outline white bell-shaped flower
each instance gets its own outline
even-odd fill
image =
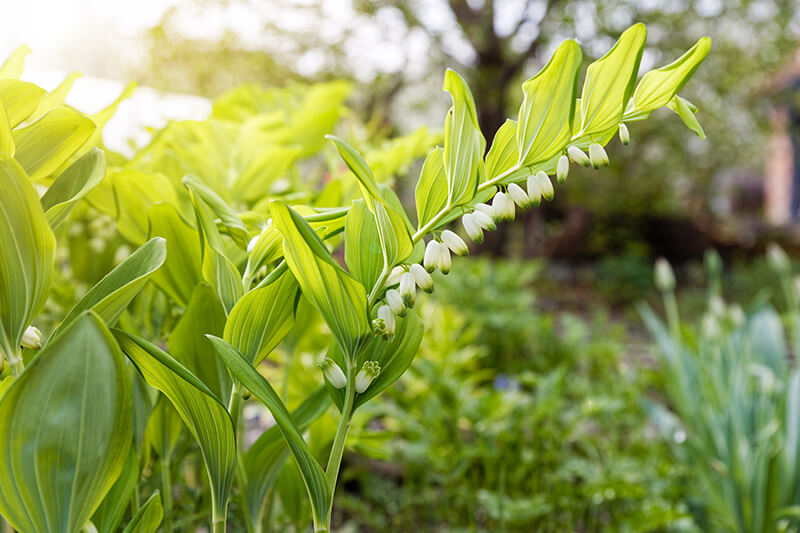
[[[559,159],[557,166],[556,176],[558,182],[563,184],[566,180],[569,172],[569,159],[566,155],[562,155]]]
[[[432,277],[425,269],[422,265],[414,263],[410,266],[409,271],[413,276],[418,287],[428,293],[433,292],[433,288],[434,286]]]
[[[467,213],[462,216],[462,225],[469,238],[475,242],[479,243],[483,242],[484,236],[481,228],[476,221],[473,213]]]
[[[516,184],[517,183],[513,183],[508,186],[508,193],[516,205],[523,209],[528,209],[532,206],[532,202],[530,198],[523,188]]]
[[[336,389],[340,389],[346,387],[347,379],[344,373],[337,363],[330,358],[326,357],[318,366],[321,368],[327,381]]]
[[[360,394],[365,392],[369,387],[375,378],[380,374],[381,369],[377,361],[366,361],[355,378],[355,391]]]
[[[439,259],[440,251],[441,246],[438,241],[432,239],[427,243],[423,261],[424,268],[429,272],[433,272],[437,267]]]
[[[22,348],[37,349],[41,348],[41,333],[39,329],[33,326],[28,326],[23,335],[21,340],[21,344]]]
[[[453,253],[459,256],[464,256],[469,254],[469,250],[465,242],[457,234],[450,230],[444,230],[441,234],[442,243],[448,247]]]
[[[567,148],[567,152],[570,158],[576,163],[582,166],[587,167],[591,166],[591,161],[589,157],[586,153],[576,146],[570,146]]]

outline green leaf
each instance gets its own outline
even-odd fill
[[[167,252],[166,260],[161,268],[153,274],[152,281],[174,301],[183,307],[187,306],[195,286],[203,281],[201,269],[201,261],[202,253],[197,230],[186,222],[175,207],[169,204],[158,204],[150,208],[148,216],[149,222],[147,238],[162,237],[166,240]]]
[[[183,425],[180,416],[166,396],[160,394],[155,407],[152,412],[150,417],[147,422],[145,433],[147,442],[155,451],[159,458],[167,459],[170,458],[178,441]]]
[[[0,160],[0,249],[0,356],[15,353],[19,348],[23,333],[46,302],[50,287],[55,248],[55,238],[42,209],[37,193],[22,168],[13,160]]]
[[[711,48],[711,39],[703,36],[693,47],[677,60],[666,66],[647,72],[636,87],[630,105],[625,114],[625,120],[640,120],[648,117],[652,111],[668,104],[679,90],[685,85],[708,54]]]
[[[581,96],[580,129],[574,133],[575,144],[598,142],[610,129],[616,131],[617,126],[621,120],[635,85],[647,33],[646,27],[642,24],[635,24],[626,30],[611,49],[601,58],[594,62],[588,67]]]
[[[99,317],[90,311],[75,319],[71,327],[39,353],[0,399],[0,512],[18,530],[24,532],[55,531],[75,532],[80,530],[97,508],[122,471],[128,456],[132,437],[129,381],[124,359],[114,339]]]
[[[167,353],[145,340],[120,330],[113,331],[122,349],[140,371],[148,384],[162,392],[171,402],[199,445],[209,479],[212,495],[212,505],[217,513],[223,515],[228,501],[235,474],[237,455],[233,424],[225,407],[203,382]]]
[[[360,364],[366,361],[377,361],[381,368],[381,372],[375,379],[364,393],[356,394],[354,407],[357,408],[376,396],[395,382],[409,367],[419,348],[424,330],[423,323],[416,312],[409,312],[405,318],[396,317],[397,322],[395,336],[390,342],[380,337],[372,337],[365,347],[359,359]],[[335,405],[341,410],[344,400],[345,390],[332,387],[326,380],[328,391]],[[327,355],[344,368],[345,364],[341,351],[336,344],[332,344],[329,348]]]
[[[263,287],[248,292],[239,300],[232,310],[225,324],[223,338],[241,352],[252,364],[257,365],[272,352],[277,345],[285,336],[294,324],[294,308],[299,286],[292,273],[287,271],[275,281]]]
[[[675,95],[668,105],[669,108],[679,115],[685,125],[701,139],[705,139],[706,136],[702,127],[694,114],[698,110],[689,101],[677,95]]]
[[[558,47],[549,61],[541,71],[522,85],[524,98],[518,112],[518,125],[516,129],[516,143],[518,147],[517,166],[526,167],[547,160],[560,153],[570,139],[577,94],[577,85],[582,57],[581,49],[574,40],[567,40]]]
[[[183,178],[182,183],[203,200],[220,220],[222,224],[233,239],[242,249],[246,249],[249,242],[249,233],[245,225],[235,212],[222,198],[200,179],[195,176],[189,175]]]
[[[517,122],[508,118],[497,131],[489,151],[485,160],[487,179],[491,179],[514,167],[517,162],[519,155],[519,151],[517,145]]]
[[[59,86],[40,98],[29,115],[31,119],[35,119],[39,117],[54,108],[63,104],[75,81],[83,75],[79,72],[73,72],[68,74]]]
[[[53,229],[57,228],[67,216],[78,200],[87,195],[94,187],[98,185],[105,175],[106,165],[104,152],[98,148],[94,148],[69,166],[51,185],[41,199],[42,206],[48,221]]]
[[[109,177],[108,181],[112,187],[115,209],[109,213],[109,205],[98,205],[93,196],[104,189],[102,186],[96,188],[90,196],[92,203],[104,212],[116,217],[118,231],[125,239],[138,246],[147,240],[150,228],[148,227],[149,221],[144,214],[149,212],[151,208],[160,203],[166,203],[177,208],[179,204],[178,197],[168,178],[160,174],[149,174],[127,169],[109,171]]]
[[[92,516],[91,520],[99,532],[108,533],[116,531],[123,518],[133,492],[139,479],[139,466],[138,455],[134,446],[131,446],[128,454],[128,458],[120,475],[105,497],[102,503]]]
[[[475,194],[478,184],[483,180],[485,173],[483,158],[486,142],[480,130],[473,96],[463,78],[454,71],[448,69],[445,76],[443,89],[451,94],[453,104],[448,113],[445,124],[443,158],[448,187],[448,206],[453,207],[469,203]]]
[[[163,518],[163,509],[160,494],[157,489],[136,513],[123,531],[123,533],[155,533]]]
[[[13,157],[15,153],[15,145],[8,116],[1,102],[0,103],[0,158],[5,159],[9,159]]]
[[[216,226],[212,212],[206,203],[192,191],[190,191],[192,201],[197,219],[197,224],[201,234],[200,238],[202,255],[202,270],[203,278],[211,285],[225,309],[226,313],[230,312],[236,302],[240,299],[244,292],[242,278],[236,266],[226,255],[222,238]]]
[[[366,305],[366,293],[364,287],[336,263],[323,243],[305,220],[283,202],[271,201],[270,206],[274,222],[284,237],[284,255],[289,268],[298,282],[306,298],[318,309],[345,353],[354,358],[366,336],[370,333]]]
[[[58,107],[31,124],[22,128],[14,130],[13,135],[16,146],[15,158],[25,170],[34,182],[50,175],[60,167],[82,146],[89,140],[96,129],[94,122],[76,111],[66,107]]]
[[[407,258],[413,252],[413,244],[402,215],[398,212],[396,208],[385,201],[378,185],[368,165],[359,152],[344,141],[332,135],[325,136],[333,141],[342,158],[358,180],[362,195],[366,206],[373,215],[378,229],[378,238],[384,258],[384,267],[387,272],[396,264]]]
[[[0,68],[0,79],[10,78],[19,79],[24,70],[24,65],[26,57],[32,52],[28,45],[21,45],[9,56]]]
[[[34,84],[14,79],[0,79],[0,102],[6,111],[11,128],[15,127],[33,114],[45,94],[44,90]]]
[[[188,305],[169,337],[167,345],[170,354],[191,372],[202,380],[223,402],[227,403],[231,388],[230,377],[209,341],[205,338],[205,334],[222,335],[226,322],[225,312],[214,292],[206,283],[196,285]]]
[[[428,153],[423,164],[415,191],[415,198],[419,228],[423,227],[447,206],[448,190],[448,183],[444,168],[443,150],[440,146]]]
[[[366,287],[373,287],[380,275],[384,267],[384,258],[383,251],[380,245],[379,231],[374,216],[367,208],[364,200],[354,200],[345,221],[345,261],[351,274]]]
[[[145,285],[152,273],[162,265],[166,256],[166,244],[163,238],[154,238],[143,245],[110,272],[85,294],[83,298],[73,307],[58,327],[57,331],[62,331],[78,316],[85,311],[90,309],[98,314],[109,326],[113,326],[133,299]]]
[[[323,524],[329,511],[331,496],[331,488],[323,470],[312,453],[281,399],[264,377],[263,378],[244,356],[224,340],[209,335],[209,337],[231,373],[239,381],[271,411],[276,423],[299,467],[311,502],[315,525]]]
[[[282,436],[279,426],[275,425],[264,431],[248,450],[244,458],[244,468],[247,474],[246,498],[248,503],[249,519],[252,525],[260,523],[265,500],[289,454],[289,450]],[[330,404],[328,393],[324,387],[320,387],[302,402],[300,406],[292,412],[292,418],[299,431],[303,432],[318,418],[326,412]]]

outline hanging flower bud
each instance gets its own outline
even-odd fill
[[[437,266],[439,260],[440,248],[441,246],[436,240],[432,239],[427,244],[424,256],[423,262],[425,269],[429,272],[433,272]]]
[[[767,247],[767,258],[770,265],[773,269],[780,273],[789,272],[791,269],[791,263],[786,253],[780,246],[775,243],[770,243]]]
[[[523,209],[529,209],[532,204],[531,200],[527,194],[519,185],[513,183],[508,186],[508,193],[516,205]]]
[[[674,273],[668,261],[663,258],[656,259],[655,268],[655,284],[658,290],[662,292],[669,292],[675,289],[675,280]]]
[[[542,195],[542,191],[538,174],[533,173],[528,176],[527,182],[527,193],[531,201],[534,206],[539,206],[541,202]]]
[[[609,164],[608,156],[603,147],[598,143],[592,143],[589,147],[589,157],[592,165],[596,170]]]
[[[386,292],[386,302],[394,314],[398,315],[402,317],[406,316],[406,308],[404,304],[403,298],[399,292],[395,289],[391,289]]]
[[[261,234],[259,234],[255,236],[248,242],[247,249],[247,254],[251,253],[258,241],[261,236]]]
[[[626,146],[630,144],[630,134],[626,124],[620,123],[618,132],[621,143]]]
[[[479,203],[474,206],[475,211],[481,212],[485,214],[490,217],[494,216],[493,215],[493,210],[491,206],[485,203]]]
[[[566,155],[562,155],[559,159],[557,166],[556,174],[558,183],[563,184],[566,180],[568,175],[569,169],[569,159]]]
[[[442,273],[446,275],[448,274],[451,268],[451,258],[449,249],[445,245],[440,245],[440,248],[437,266]]]
[[[536,175],[539,183],[539,187],[543,198],[548,201],[552,201],[554,197],[554,189],[551,181],[548,175],[543,171],[539,171]]]
[[[360,394],[365,392],[373,381],[381,372],[380,365],[375,361],[366,361],[355,378],[355,391]]]
[[[412,309],[415,303],[416,291],[414,275],[409,272],[405,272],[400,278],[399,287],[399,292],[405,305]]]
[[[570,158],[576,163],[582,166],[586,167],[590,166],[591,162],[589,157],[582,150],[576,146],[570,146],[567,148],[567,152]]]
[[[385,337],[390,338],[394,336],[396,325],[395,317],[388,305],[381,305],[378,309],[378,320],[382,321],[383,328],[382,329],[382,333]]]
[[[468,256],[469,250],[465,242],[457,234],[450,230],[444,230],[441,234],[441,239],[444,245],[445,245],[455,254],[459,256]]]
[[[390,287],[399,284],[401,276],[406,272],[402,266],[398,265],[393,268],[391,272],[386,281],[385,286]]]
[[[37,349],[41,348],[41,332],[37,328],[33,326],[29,326],[25,331],[21,340],[21,344],[22,348]]]
[[[318,366],[321,368],[327,381],[336,389],[340,389],[346,387],[347,380],[345,375],[337,363],[330,358],[326,357]]]
[[[475,242],[479,243],[483,242],[484,236],[481,228],[476,221],[473,213],[467,213],[462,216],[462,225],[469,238]]]
[[[494,231],[496,229],[496,225],[494,221],[491,213],[486,213],[484,210],[477,210],[478,206],[490,207],[485,204],[476,204],[476,210],[472,213],[472,220],[482,229],[490,231]]]
[[[430,274],[419,264],[415,264],[410,265],[409,271],[413,276],[418,287],[427,293],[433,292],[433,280]]]
[[[508,194],[501,191],[495,194],[492,202],[492,206],[494,213],[494,218],[496,222],[502,220],[507,221],[513,221],[515,216],[515,207],[513,201]]]

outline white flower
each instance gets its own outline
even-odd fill
[[[596,143],[591,143],[589,147],[589,156],[591,164],[596,170],[609,164],[608,156],[604,149],[600,144]]]
[[[513,183],[508,186],[508,193],[516,205],[523,209],[528,209],[532,206],[532,201],[528,195],[518,184]]]
[[[484,238],[482,229],[475,220],[473,213],[467,213],[462,216],[462,225],[469,238],[475,242],[482,243]]]
[[[377,361],[366,361],[355,378],[355,391],[360,394],[365,392],[375,378],[379,375],[381,370]]]
[[[396,325],[395,317],[388,305],[381,305],[378,309],[378,320],[382,321],[383,327],[381,333],[387,337],[391,337],[394,336]]]
[[[398,315],[402,317],[406,316],[406,308],[403,301],[403,298],[399,292],[395,289],[391,289],[386,292],[386,302],[394,314]]]
[[[327,381],[336,389],[340,389],[346,387],[347,380],[345,375],[337,363],[330,358],[326,357],[318,366],[321,368]]]
[[[533,206],[537,206],[541,204],[542,191],[538,174],[531,174],[527,180],[527,193],[532,202]]]
[[[390,287],[399,284],[401,276],[406,272],[402,266],[398,265],[393,268],[391,272],[386,281],[385,286]]]
[[[474,206],[474,210],[485,214],[490,217],[492,217],[494,212],[491,206],[485,203],[479,203]]]
[[[422,265],[414,263],[410,266],[409,271],[413,276],[418,287],[428,293],[433,292],[433,280],[431,276]]]
[[[501,191],[496,193],[492,202],[492,206],[494,213],[494,219],[499,220],[510,221],[514,220],[515,212],[515,208],[513,200],[504,192]]]
[[[620,123],[618,132],[620,140],[622,144],[627,146],[630,142],[630,134],[626,124]]]
[[[569,159],[566,155],[562,155],[559,159],[557,166],[557,171],[556,173],[558,182],[563,184],[566,180],[568,175],[569,169]]]
[[[482,229],[490,231],[494,231],[496,229],[496,225],[492,217],[492,213],[486,213],[485,211],[477,209],[478,206],[484,206],[489,207],[485,203],[476,205],[476,210],[472,214],[472,220]]]
[[[656,259],[655,268],[655,284],[658,290],[662,292],[668,292],[674,290],[676,284],[673,270],[667,260],[663,258]]]
[[[252,253],[253,250],[258,241],[261,236],[261,234],[257,234],[259,235],[254,236],[249,242],[247,246],[247,254]]]
[[[742,308],[739,304],[733,304],[729,309],[729,317],[732,324],[737,327],[741,327],[746,321],[746,317],[744,312]]]
[[[406,272],[400,277],[399,288],[399,292],[403,300],[403,302],[407,307],[411,308],[415,305],[416,289],[415,277],[411,272]]]
[[[440,245],[440,250],[437,265],[440,271],[444,274],[448,274],[451,268],[451,258],[449,249],[445,245]]]
[[[791,270],[791,263],[786,253],[780,246],[775,243],[770,243],[767,247],[767,259],[772,268],[779,272],[787,272]]]
[[[591,162],[589,157],[582,150],[576,146],[570,146],[566,149],[569,156],[573,161],[582,166],[586,167],[590,166]]]
[[[423,262],[425,269],[429,272],[433,272],[437,266],[439,259],[441,245],[435,240],[431,238],[426,247]]]
[[[459,256],[464,256],[469,254],[469,250],[465,242],[457,234],[450,230],[444,230],[441,234],[441,239],[444,245],[445,245],[455,254]]]
[[[33,326],[29,326],[25,331],[21,340],[21,344],[22,348],[37,349],[41,348],[41,332],[37,328]]]
[[[551,181],[548,175],[543,171],[539,171],[536,175],[539,183],[539,187],[541,191],[543,198],[550,202],[554,198],[554,189]]]

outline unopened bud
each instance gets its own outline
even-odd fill
[[[493,219],[492,214],[476,209],[472,214],[472,220],[482,229],[490,231],[494,231],[496,228],[496,224]],[[480,206],[485,206],[485,204],[477,204]]]
[[[658,290],[662,292],[669,292],[674,290],[676,284],[673,270],[668,261],[663,258],[656,259],[655,268],[655,284]]]
[[[405,272],[401,277],[399,284],[399,292],[405,305],[412,309],[415,303],[416,291],[414,275],[409,272]]]
[[[554,189],[551,181],[548,175],[543,171],[539,171],[536,175],[538,179],[541,192],[544,199],[548,201],[552,201],[554,197]]]
[[[559,159],[556,173],[558,183],[564,184],[566,180],[568,175],[569,169],[569,159],[566,155],[562,155]]]
[[[567,152],[570,158],[576,163],[580,165],[588,168],[591,164],[590,158],[581,149],[576,146],[570,146],[567,148]]]
[[[437,266],[442,273],[446,275],[450,272],[451,266],[451,258],[449,249],[445,245],[440,245],[439,251],[440,249]]]
[[[621,143],[626,146],[630,144],[630,134],[626,124],[620,122],[618,132]]]
[[[497,221],[501,220],[508,221],[513,221],[515,216],[515,208],[513,200],[504,192],[500,191],[495,194],[492,202],[492,206],[494,213],[494,219]]]
[[[468,256],[469,250],[465,242],[457,234],[450,230],[444,230],[441,234],[441,240],[453,253],[459,256]]]
[[[381,373],[380,365],[375,361],[366,361],[355,378],[355,391],[360,394],[365,392],[373,381]]]
[[[261,236],[261,234],[259,234],[255,236],[248,242],[247,248],[247,252],[248,254],[252,252],[259,239]]]
[[[381,332],[385,337],[389,338],[394,336],[396,325],[395,317],[388,305],[381,305],[378,309],[378,318],[382,323],[383,328]]]
[[[391,289],[386,292],[386,302],[394,314],[398,315],[402,317],[406,316],[406,308],[404,304],[403,298],[399,292],[395,289]]]
[[[423,262],[424,268],[429,272],[433,272],[437,266],[439,258],[440,250],[440,245],[435,239],[431,239],[426,246]]]
[[[346,387],[347,380],[345,375],[337,363],[330,358],[326,357],[318,366],[322,369],[324,375],[327,380],[334,388],[339,389]]]
[[[769,263],[773,269],[780,273],[789,272],[791,269],[791,263],[786,253],[780,246],[775,243],[770,243],[767,247],[767,256]]]
[[[598,143],[591,143],[589,147],[589,156],[591,164],[596,170],[609,164],[608,156],[603,147]]]
[[[513,183],[508,186],[508,193],[516,205],[523,209],[528,209],[532,206],[532,202],[530,198],[526,192],[518,185]]]
[[[483,231],[476,221],[473,213],[467,213],[462,216],[462,225],[469,238],[475,242],[479,243],[483,242],[484,238]]]
[[[21,342],[21,346],[24,348],[33,349],[37,349],[41,348],[41,332],[37,328],[33,326],[29,326],[25,331],[22,337]]]
[[[390,273],[388,278],[386,278],[386,282],[385,287],[392,287],[400,283],[400,277],[406,273],[406,269],[399,265],[395,266]]]
[[[527,179],[527,193],[531,201],[534,206],[539,206],[541,202],[542,196],[542,190],[540,185],[540,181],[537,173],[531,173]]]
[[[431,276],[422,265],[414,263],[410,266],[409,271],[413,276],[418,287],[428,293],[433,292],[433,280]]]

